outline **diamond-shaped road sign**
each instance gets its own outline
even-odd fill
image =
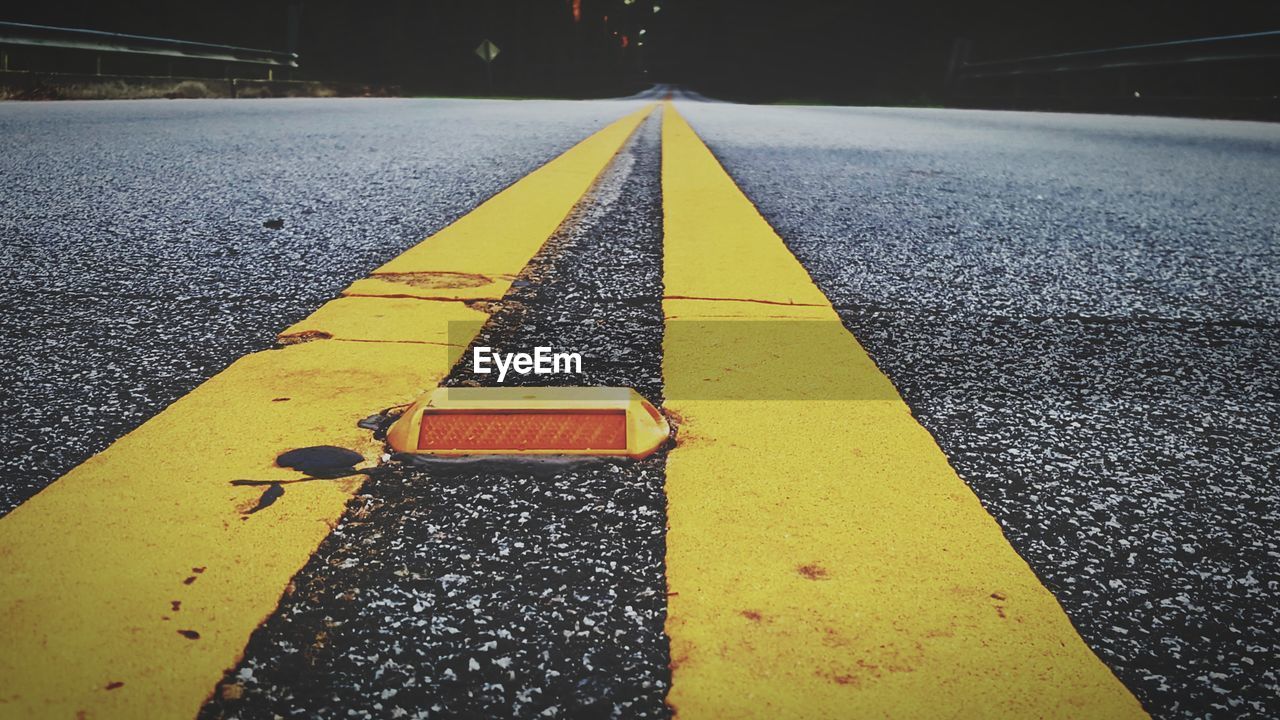
[[[484,39],[475,49],[475,53],[483,60],[487,63],[492,62],[498,55],[500,51],[498,47],[488,39]]]

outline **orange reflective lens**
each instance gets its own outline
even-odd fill
[[[422,415],[419,433],[418,449],[432,451],[521,451],[536,450],[587,451],[592,450],[625,451],[627,446],[626,413],[622,411],[564,411],[488,413],[483,411],[467,412],[427,412]]]
[[[669,438],[671,431],[664,415],[631,388],[586,387],[546,388],[492,387],[488,388],[441,388],[410,406],[388,431],[388,443],[399,453],[451,456],[472,455],[608,455],[641,458],[653,453]]]

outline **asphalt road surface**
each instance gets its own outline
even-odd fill
[[[0,280],[5,290],[0,301],[0,382],[6,431],[0,439],[0,516],[242,355],[272,346],[278,332],[336,295],[340,290],[640,103],[634,101],[521,103],[496,101],[292,99],[259,103],[227,100],[18,103],[0,104],[0,161],[6,186],[0,197]]]
[[[398,717],[429,708],[427,715],[450,717],[662,717],[669,682],[663,562],[666,524],[662,454],[639,461],[582,462],[547,468],[440,462],[419,469],[395,466],[366,485],[345,518],[299,575],[276,615],[255,634],[242,665],[229,672],[204,717]],[[538,347],[570,348],[584,355],[584,376],[512,376],[506,385],[599,385],[632,387],[661,403],[662,247],[658,118],[652,116],[619,154],[596,187],[531,263],[473,345],[506,349]],[[466,355],[446,384],[475,383]]]
[[[1060,601],[1083,636],[1152,712],[1163,717],[1276,715],[1280,706],[1280,384],[1280,125],[1233,122],[969,111],[745,107],[722,104],[683,104],[682,110],[817,282],[1023,556]]]
[[[1232,122],[937,110],[750,107],[683,100],[678,106],[789,245],[1091,645],[1152,713],[1160,717],[1277,715],[1280,699],[1280,292],[1280,126]],[[379,265],[639,102],[531,102],[398,100],[291,100],[0,104],[4,296],[0,301],[4,432],[0,469],[1,514],[243,354],[270,346],[276,333]],[[365,711],[397,694],[435,696],[454,714],[556,706],[571,681],[537,680],[553,668],[601,702],[585,709],[614,716],[659,715],[666,680],[661,597],[661,459],[640,466],[583,468],[546,486],[510,471],[473,475],[402,470],[431,488],[420,495],[374,478],[251,646],[206,713],[322,712],[354,701],[319,692],[379,688]],[[580,332],[584,314],[616,318],[635,335],[631,358],[606,371],[658,397],[653,332],[657,296],[656,137],[648,128],[516,290],[526,314],[499,313],[493,333]],[[403,630],[420,644],[400,656],[373,658],[383,620],[428,598],[441,605],[441,623]],[[591,595],[619,584],[586,582],[570,569],[627,567],[632,615],[597,617]],[[338,645],[307,652],[297,640],[334,621],[352,623]],[[594,625],[620,636],[608,658],[576,657]],[[538,509],[553,531],[496,533]],[[457,550],[452,558],[422,551],[423,532]],[[594,526],[575,522],[572,506],[600,507]],[[588,592],[532,598],[558,581]],[[525,607],[550,607],[560,618],[536,624]],[[495,609],[478,618],[468,602]],[[498,490],[478,492],[477,476]]]

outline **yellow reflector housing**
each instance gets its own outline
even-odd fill
[[[410,406],[388,431],[388,442],[396,452],[447,457],[478,455],[597,455],[642,458],[657,450],[670,435],[670,425],[656,408],[631,388],[591,387],[458,387],[438,389]]]

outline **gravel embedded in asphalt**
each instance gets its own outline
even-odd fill
[[[0,278],[6,290],[0,302],[0,383],[6,390],[0,402],[7,429],[0,441],[0,516],[239,357],[272,346],[276,333],[309,313],[349,284],[608,123],[639,107],[639,102],[486,101],[394,99],[285,99],[0,103],[0,161],[6,185],[0,196]]]
[[[1256,123],[936,110],[751,107],[683,102],[680,107],[790,246],[1097,652],[1158,717],[1280,716],[1280,349],[1280,127]],[[388,259],[637,104],[361,99],[0,104],[2,268],[0,406],[9,428],[0,446],[0,515],[241,355],[271,346],[276,333]],[[372,479],[207,709],[206,715],[393,715],[396,707],[453,715],[539,712],[664,715],[661,459],[603,464],[567,472],[405,468]],[[652,120],[641,143],[622,155],[597,198],[538,260],[486,333],[494,344],[578,344],[616,355],[616,363],[586,366],[594,382],[634,385],[657,400],[660,272],[656,139]]]
[[[1280,125],[1175,119],[902,109],[770,108],[680,103],[681,110],[793,250],[1026,560],[1058,598],[1085,639],[1156,717],[1235,717],[1280,715],[1280,440],[1280,132]]]
[[[597,461],[567,466],[434,464],[424,468],[391,465],[368,481],[332,534],[292,583],[278,610],[253,636],[242,664],[229,672],[202,714],[205,718],[310,717],[665,717],[669,657],[663,626],[666,609],[664,455],[637,461]],[[584,376],[515,376],[515,384],[628,385],[661,404],[661,219],[657,120],[655,116],[642,127],[577,210],[523,273],[475,343],[512,353],[542,345],[583,355]],[[496,384],[496,375],[474,375],[463,360],[447,384]]]

